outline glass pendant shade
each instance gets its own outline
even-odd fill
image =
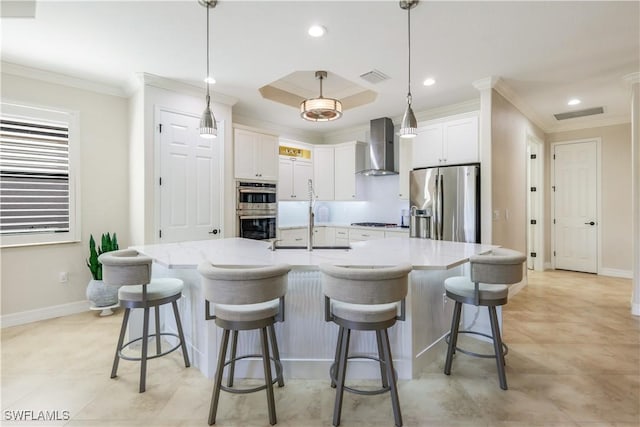
[[[210,108],[209,96],[207,96],[207,105],[201,117],[200,122],[199,128],[200,136],[204,138],[209,138],[209,139],[217,137],[217,124],[214,116]]]

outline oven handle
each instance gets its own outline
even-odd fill
[[[275,194],[277,190],[276,189],[264,188],[257,189],[255,188],[240,188],[237,190],[241,193],[263,194],[267,193],[268,194]]]
[[[275,219],[276,217],[275,215],[265,214],[261,215],[239,215],[239,219],[243,220],[244,219]]]

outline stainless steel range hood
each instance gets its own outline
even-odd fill
[[[369,143],[370,157],[370,164],[371,168],[358,173],[365,175],[377,176],[397,174],[394,168],[394,128],[392,120],[386,117],[375,119],[370,121],[370,139]]]

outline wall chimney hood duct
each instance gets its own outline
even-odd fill
[[[375,119],[370,121],[370,139],[369,143],[370,157],[370,168],[359,173],[366,175],[377,176],[397,174],[394,168],[394,127],[391,119],[387,117]]]

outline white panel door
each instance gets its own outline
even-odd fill
[[[161,130],[160,139],[160,241],[164,243],[182,241],[201,240],[222,237],[221,228],[221,197],[220,148],[223,141],[224,130],[222,123],[218,123],[218,139],[207,139],[200,137],[198,132],[199,118],[193,116],[161,110],[160,115]]]
[[[554,151],[554,193],[555,265],[556,269],[563,269],[593,273],[597,273],[597,229],[598,225],[597,210],[597,144],[595,140],[586,142],[561,144],[555,146]]]

